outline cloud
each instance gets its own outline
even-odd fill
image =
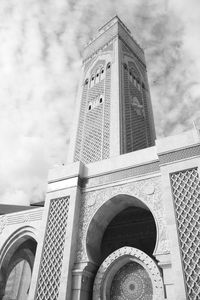
[[[56,1],[51,0],[47,1],[31,0],[11,1],[1,0],[0,8],[0,107],[0,202],[26,204],[44,199],[48,169],[54,165],[65,163],[66,159],[71,126],[76,103],[75,99],[80,72],[81,62],[81,53],[85,44],[96,34],[97,29],[117,13],[131,30],[135,38],[141,43],[145,50],[155,118],[157,136],[164,136],[182,131],[191,127],[193,118],[198,118],[198,107],[200,92],[200,65],[198,31],[200,21],[198,1],[163,0],[141,1],[134,0],[96,1],[83,0],[69,1],[62,0]]]

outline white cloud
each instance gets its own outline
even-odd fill
[[[10,1],[2,0],[0,4],[0,152],[0,202],[18,203],[22,204],[43,200],[48,169],[55,164],[62,164],[66,159],[70,128],[72,121],[75,104],[75,97],[81,63],[81,52],[85,43],[94,35],[100,26],[117,12],[130,29],[138,41],[144,46],[147,60],[158,136],[175,133],[190,127],[192,123],[192,119],[198,116],[198,103],[200,92],[200,85],[199,78],[200,70],[199,15],[199,2],[194,0],[161,1],[157,0],[148,1],[140,0],[91,1],[87,0],[71,1],[46,1],[32,0]]]

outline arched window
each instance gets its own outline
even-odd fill
[[[129,79],[132,83],[133,81],[133,76],[131,70],[129,72]]]
[[[92,109],[92,105],[90,101],[88,105],[88,110],[91,110]]]
[[[107,69],[110,69],[111,67],[110,61],[107,65]]]
[[[123,65],[125,70],[127,70],[127,64],[125,62]]]
[[[103,80],[105,77],[105,73],[104,68],[101,68],[100,73],[100,80]]]
[[[88,85],[88,78],[86,79],[84,84],[87,85]]]
[[[103,101],[103,95],[100,95],[99,98],[99,103],[102,103]]]
[[[142,89],[140,87],[140,82],[138,78],[137,79],[137,86],[138,90]]]
[[[95,83],[101,82],[100,81],[100,69],[97,69],[96,74],[96,79]]]
[[[95,83],[95,78],[94,74],[91,76],[90,87],[93,87]]]
[[[27,238],[23,237],[14,243],[4,258],[1,268],[0,272],[3,276],[3,282],[1,282],[1,288],[4,289],[0,291],[0,299],[17,299],[22,300],[20,299],[26,300],[28,299],[29,291],[31,280],[31,276],[36,250],[37,244],[35,240],[31,238]],[[2,294],[5,296],[2,298]]]

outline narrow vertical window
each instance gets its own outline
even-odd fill
[[[99,103],[102,103],[103,101],[103,95],[100,95],[99,98]]]
[[[135,88],[137,86],[136,83],[136,79],[134,75],[133,80]]]
[[[107,65],[107,69],[110,69],[111,67],[110,61]]]
[[[131,71],[129,71],[129,79],[132,83],[133,81],[133,76]]]
[[[91,76],[90,87],[93,87],[95,83],[95,76],[93,75]]]
[[[100,82],[100,69],[97,69],[96,74],[96,83]]]
[[[140,82],[138,78],[137,80],[137,87],[139,91],[140,89]]]
[[[105,77],[105,72],[103,67],[100,72],[100,80],[103,80]]]
[[[127,66],[124,62],[124,66],[123,64],[125,70],[127,70]]]

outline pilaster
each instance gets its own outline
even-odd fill
[[[185,172],[185,170],[191,170],[200,167],[199,148],[198,140],[193,131],[179,135],[179,140],[176,136],[157,141],[157,151],[160,162],[161,177],[162,183],[162,193],[165,217],[169,239],[170,247],[172,270],[169,275],[166,286],[166,290],[169,295],[169,299],[173,298],[175,300],[180,300],[178,299],[186,300],[188,297],[188,292],[186,289],[186,281],[184,267],[184,263],[182,255],[182,248],[180,238],[180,234],[178,227],[178,221],[172,187],[171,179],[171,175],[180,172]],[[162,267],[163,268],[163,272],[167,274],[167,265]],[[184,186],[184,181],[182,178],[181,184]]]
[[[32,278],[32,282],[29,296],[29,300],[37,299],[38,300],[54,299],[56,300],[71,299],[71,282],[72,278],[71,273],[74,261],[76,250],[76,246],[80,206],[80,198],[79,177],[83,169],[83,165],[80,163],[77,163],[64,167],[57,168],[51,171],[49,177],[48,190],[45,205],[45,210],[42,223],[41,234],[36,255],[34,268]]]

